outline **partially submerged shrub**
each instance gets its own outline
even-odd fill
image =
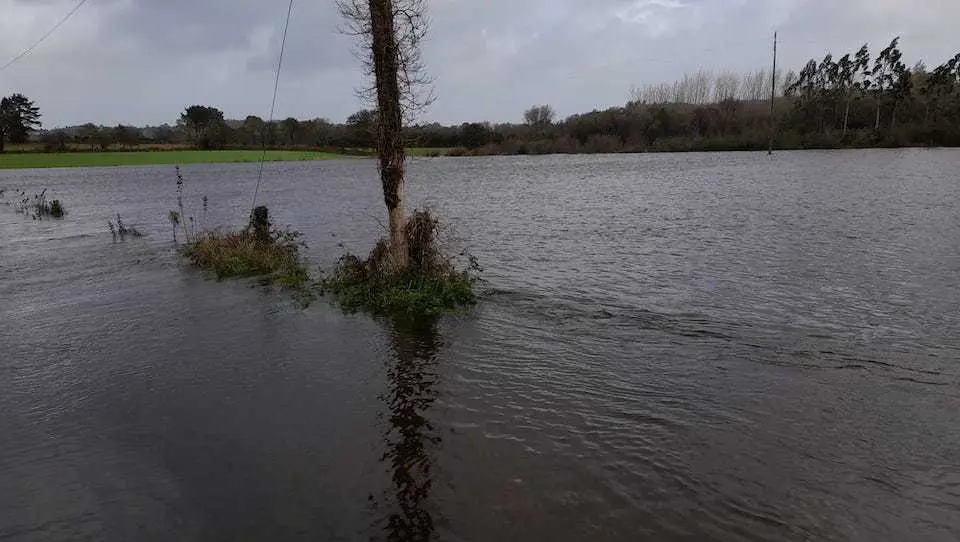
[[[177,211],[169,211],[168,216],[168,221],[172,224],[173,238],[175,245],[178,241],[177,236],[177,229],[180,224],[180,213]]]
[[[264,283],[275,283],[285,287],[301,287],[306,285],[310,277],[299,250],[306,245],[300,240],[301,233],[287,229],[274,229],[270,223],[268,207],[264,206],[257,207],[251,213],[248,226],[241,231],[225,232],[217,230],[196,232],[193,216],[186,216],[183,199],[184,179],[177,166],[177,210],[169,212],[168,217],[173,229],[175,243],[179,227],[184,236],[183,254],[196,266],[215,275],[217,279],[261,277]],[[204,195],[202,201],[201,228],[205,226],[209,201]]]
[[[65,215],[65,211],[61,202],[57,198],[50,203],[49,208],[49,214],[51,217],[60,218]]]
[[[117,214],[115,223],[112,221],[108,221],[108,226],[115,242],[119,238],[121,241],[126,239],[126,237],[140,238],[144,235],[139,230],[132,226],[125,224],[120,215]]]
[[[307,268],[298,252],[303,243],[299,241],[300,233],[290,231],[273,231],[267,241],[261,240],[250,228],[236,232],[226,232],[214,231],[198,235],[193,241],[185,246],[184,253],[197,267],[213,273],[218,279],[235,278],[262,277],[265,282],[275,283],[285,287],[302,287],[309,279]]]
[[[477,300],[475,289],[480,269],[475,258],[461,253],[468,260],[464,269],[457,268],[455,258],[445,255],[438,219],[428,211],[416,211],[407,221],[404,230],[409,266],[397,272],[390,261],[388,241],[380,240],[365,260],[349,253],[341,257],[332,272],[321,280],[321,291],[331,293],[345,310],[365,309],[379,314],[394,314],[401,313],[427,315],[435,315],[461,307],[475,304]]]
[[[21,191],[22,198],[16,202],[15,209],[19,212],[26,214],[30,214],[35,220],[41,220],[48,217],[57,218],[61,218],[66,214],[64,206],[60,200],[47,201],[46,196],[46,188],[43,191],[31,197]]]

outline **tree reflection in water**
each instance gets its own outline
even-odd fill
[[[437,382],[436,359],[441,342],[436,319],[410,319],[396,318],[391,321],[390,342],[393,355],[388,367],[387,377],[388,389],[384,399],[388,408],[387,416],[388,422],[385,434],[385,452],[382,460],[392,474],[392,485],[384,499],[392,504],[385,526],[387,541],[417,541],[433,539],[434,519],[431,514],[429,500],[432,481],[431,448],[438,446],[441,440],[430,423],[427,414],[437,395],[435,387]]]

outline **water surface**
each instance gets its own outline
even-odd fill
[[[433,206],[483,264],[492,294],[471,314],[422,323],[343,315],[321,302],[302,310],[285,295],[245,282],[216,283],[183,265],[174,253],[167,213],[175,204],[175,177],[169,167],[0,172],[0,188],[48,191],[68,205],[66,220],[36,222],[0,204],[0,540],[665,540],[954,540],[960,537],[960,179],[960,151],[874,151],[652,155],[413,159],[409,178],[410,206]],[[269,205],[277,222],[303,231],[314,265],[329,265],[344,249],[365,252],[381,232],[381,203],[372,160],[268,164],[260,201]],[[185,166],[187,205],[197,224],[235,226],[250,207],[256,172],[254,165]],[[149,236],[114,243],[105,222],[118,213]],[[209,196],[210,212],[202,214],[200,196]]]

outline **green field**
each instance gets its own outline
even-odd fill
[[[10,153],[0,154],[0,169],[16,169],[82,167],[138,166],[155,165],[177,165],[211,163],[238,163],[259,161],[264,152],[256,150],[229,150],[223,151],[178,150],[174,151],[90,152],[44,153]],[[266,161],[302,161],[341,158],[341,154],[309,151],[267,151]]]

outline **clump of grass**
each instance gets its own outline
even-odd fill
[[[198,235],[184,247],[184,253],[194,265],[215,275],[217,279],[261,277],[268,283],[275,283],[281,286],[294,288],[304,286],[310,278],[307,268],[298,250],[305,245],[299,240],[300,234],[289,230],[272,231],[266,240],[259,236],[251,228],[243,230],[234,232],[211,231]]]
[[[276,284],[284,287],[304,289],[310,278],[306,263],[300,252],[306,245],[301,239],[301,233],[288,229],[278,229],[273,227],[269,220],[269,212],[266,206],[257,207],[253,210],[247,227],[239,231],[226,232],[218,230],[196,232],[194,218],[186,215],[183,194],[185,181],[177,166],[177,210],[168,213],[176,244],[178,230],[183,233],[185,243],[181,252],[197,267],[211,273],[219,279],[260,277],[265,284]],[[205,227],[209,201],[207,197],[202,196],[201,228]]]
[[[321,292],[332,294],[338,303],[347,311],[366,310],[376,314],[400,314],[433,316],[475,304],[478,299],[476,288],[481,270],[475,258],[462,252],[457,255],[468,259],[465,268],[458,268],[455,257],[446,256],[438,219],[427,210],[414,212],[405,225],[404,230],[409,266],[396,272],[390,262],[389,246],[386,240],[380,240],[365,260],[349,253],[341,257],[331,273],[320,281]]]
[[[16,202],[15,209],[19,212],[31,215],[34,220],[41,220],[45,218],[62,218],[66,213],[64,206],[61,201],[57,199],[50,201],[46,200],[46,188],[42,192],[31,197],[22,192],[19,194],[24,197]]]
[[[115,223],[112,221],[108,221],[108,226],[115,242],[118,238],[122,241],[129,237],[138,238],[143,237],[143,234],[137,229],[135,227],[126,225],[119,214],[117,214]]]

